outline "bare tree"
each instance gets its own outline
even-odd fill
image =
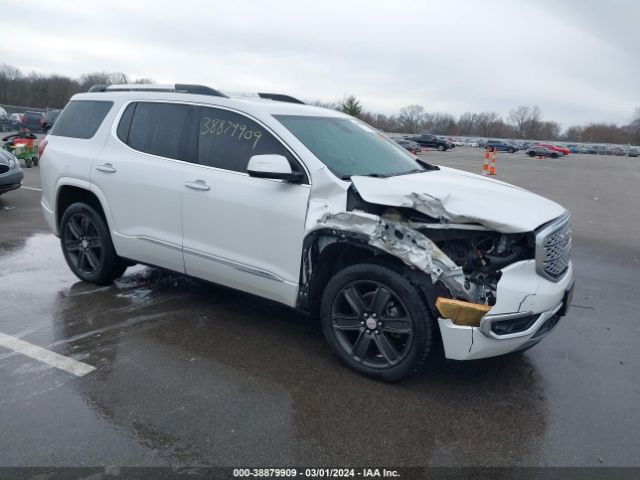
[[[401,128],[404,133],[418,133],[423,130],[425,123],[425,117],[426,115],[423,107],[419,105],[409,105],[401,109],[398,118],[399,123]]]
[[[579,126],[570,126],[566,131],[563,136],[565,140],[571,141],[575,141],[579,142],[583,141],[583,127]]]
[[[561,128],[559,123],[554,121],[542,121],[539,127],[538,134],[540,139],[549,140],[557,140],[559,137]]]
[[[22,73],[18,68],[2,63],[0,66],[0,103],[8,104],[11,103],[11,99],[16,93],[16,82],[23,77]]]
[[[530,111],[529,107],[525,106],[520,106],[509,112],[509,119],[514,127],[518,139],[525,138],[526,130],[530,115]]]
[[[462,135],[470,136],[475,133],[478,121],[478,114],[469,112],[465,112],[465,113],[461,115],[458,121],[458,126],[459,134]]]
[[[484,137],[494,136],[498,136],[499,133],[503,125],[503,122],[499,113],[495,112],[482,112],[478,114],[477,124],[478,130],[480,135]]]
[[[457,123],[454,117],[450,114],[446,113],[437,112],[431,115],[431,127],[430,129],[431,133],[439,135],[450,134],[454,134],[457,129]]]
[[[333,110],[340,110],[340,106],[338,102],[333,102],[313,101],[312,101],[305,102],[310,105]]]
[[[636,106],[632,115],[631,121],[628,126],[629,138],[629,142],[635,145],[640,145],[640,106]]]
[[[539,137],[540,133],[539,131],[541,127],[542,118],[542,114],[540,108],[536,105],[530,109],[529,116],[527,120],[525,132],[526,138],[535,138]]]

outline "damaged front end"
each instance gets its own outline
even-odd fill
[[[428,281],[423,282],[435,293],[426,296],[432,310],[436,311],[435,301],[438,296],[491,307],[495,305],[497,285],[501,275],[501,269],[520,260],[535,258],[535,239],[532,233],[502,233],[494,231],[468,218],[454,218],[448,215],[436,201],[412,194],[408,196],[406,207],[391,207],[365,202],[353,186],[348,193],[347,212],[326,213],[316,222],[320,233],[316,242],[316,255],[326,245],[341,241],[356,242],[369,248],[378,255],[387,254],[401,261],[417,274],[427,275]],[[303,264],[303,286],[313,275],[314,264],[311,249],[307,247]],[[434,216],[423,213],[425,202],[429,202],[429,207]],[[421,209],[414,208],[419,204]]]

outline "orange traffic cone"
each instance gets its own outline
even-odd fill
[[[495,165],[496,157],[497,147],[494,147],[493,152],[493,154],[491,158],[491,163],[490,168],[489,175],[495,175]]]
[[[489,173],[489,165],[490,151],[490,147],[486,147],[485,157],[483,166],[482,173],[483,176],[487,176]]]

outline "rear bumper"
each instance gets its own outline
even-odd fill
[[[48,207],[45,203],[44,198],[41,201],[41,206],[43,213],[45,219],[48,225],[51,230],[56,236],[59,234],[57,228],[57,223],[55,219],[55,214],[53,210]]]
[[[504,269],[497,291],[497,303],[481,321],[480,327],[457,326],[449,319],[439,318],[438,320],[446,357],[455,360],[470,360],[498,356],[526,348],[539,342],[554,329],[570,303],[573,284],[573,269],[570,263],[567,273],[556,283],[536,275],[534,260],[527,260],[512,265]]]

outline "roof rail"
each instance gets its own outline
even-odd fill
[[[220,92],[207,86],[187,84],[172,84],[168,85],[152,84],[135,84],[105,85],[101,84],[92,86],[89,90],[89,92],[123,91],[138,91],[161,92],[170,92],[185,93],[223,97],[228,97]]]
[[[259,92],[258,95],[261,98],[269,99],[277,101],[287,102],[290,103],[305,104],[304,102],[294,97],[285,94],[271,93],[263,93]]]

